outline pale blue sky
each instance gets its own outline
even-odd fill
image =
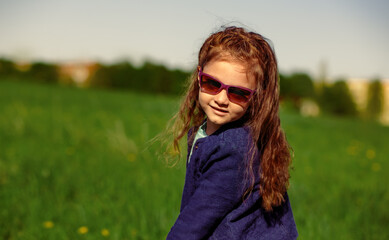
[[[149,58],[165,63],[169,66],[189,69],[195,66],[198,49],[207,36],[223,24],[236,22],[264,35],[272,41],[277,55],[281,72],[288,73],[299,70],[308,72],[315,78],[319,73],[320,62],[326,62],[329,78],[372,78],[376,77],[389,78],[389,0],[354,1],[346,0],[310,1],[306,0],[284,1],[279,0],[269,1],[197,1],[188,2],[175,0],[157,1],[93,0],[69,0],[65,1],[45,0],[0,0],[0,56],[22,59],[36,59],[53,61],[94,60],[109,62],[126,59],[137,63]]]

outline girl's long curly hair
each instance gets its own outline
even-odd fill
[[[199,52],[198,59],[198,66],[202,69],[212,60],[223,58],[238,62],[246,66],[248,77],[255,78],[257,89],[243,118],[245,121],[245,125],[249,127],[253,140],[261,155],[261,161],[258,169],[254,169],[256,159],[253,148],[249,156],[246,172],[250,183],[245,195],[253,193],[254,188],[255,176],[260,176],[259,192],[262,198],[262,207],[269,212],[284,201],[284,197],[289,184],[289,167],[291,160],[290,147],[281,128],[279,114],[279,80],[277,62],[273,49],[265,38],[259,34],[247,31],[239,27],[227,27],[222,30],[213,34],[206,39]],[[179,140],[185,136],[189,129],[193,127],[195,133],[204,120],[206,116],[199,103],[198,67],[191,76],[189,86],[179,110],[175,117],[171,130],[174,139],[173,144],[174,150],[179,152]],[[192,141],[195,134],[192,134]]]

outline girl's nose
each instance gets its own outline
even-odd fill
[[[223,90],[214,96],[214,99],[217,104],[221,106],[225,106],[228,105],[229,101],[227,94],[227,92],[224,88]]]

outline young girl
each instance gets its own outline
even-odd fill
[[[296,239],[298,235],[287,193],[289,179],[290,149],[280,125],[278,110],[279,104],[278,72],[275,54],[269,44],[261,35],[236,27],[229,27],[211,35],[204,43],[200,50],[198,58],[198,66],[192,77],[189,88],[176,118],[175,124],[174,147],[179,151],[178,142],[188,131],[188,151],[186,176],[179,215],[166,239],[196,240],[201,239]]]

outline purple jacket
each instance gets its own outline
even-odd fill
[[[249,149],[250,135],[248,129],[240,126],[236,123],[231,123],[223,126],[210,136],[197,140],[190,161],[187,165],[186,175],[179,216],[169,233],[167,239],[193,240],[208,239],[228,240],[243,239],[264,239],[269,240],[296,239],[298,235],[287,193],[284,204],[274,209],[271,213],[265,212],[261,206],[261,198],[257,190],[251,193],[248,198],[242,201],[242,197],[245,189],[245,165]],[[254,184],[258,189],[259,181]],[[188,142],[189,151],[192,144]]]

